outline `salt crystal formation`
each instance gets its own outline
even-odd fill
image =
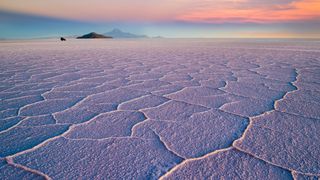
[[[52,41],[1,42],[0,48],[0,179],[294,179],[319,179],[320,172],[320,43],[316,41],[305,41],[211,40],[185,40],[151,39],[147,40],[69,41],[62,44]]]

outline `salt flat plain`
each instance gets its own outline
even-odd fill
[[[151,39],[147,40],[70,40],[66,42],[57,42],[53,40],[17,41],[0,42],[0,179],[174,179],[319,179],[320,172],[320,41],[292,40],[229,40],[207,39]]]

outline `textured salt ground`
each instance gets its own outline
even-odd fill
[[[178,166],[161,178],[164,179],[196,179],[200,177],[203,179],[267,179],[292,179],[291,173],[283,169],[269,164],[265,162],[255,158],[245,153],[229,148],[231,149],[224,150],[220,152],[213,153],[201,158],[188,160],[184,162],[179,166]]]
[[[318,130],[320,127],[319,120],[315,119],[310,119],[274,111],[262,116],[252,119],[252,123],[245,135],[243,139],[236,141],[234,145],[241,150],[257,156],[266,161],[271,162],[285,168],[308,174],[320,174],[319,168],[320,168],[319,154],[318,150],[320,149],[320,134]],[[270,148],[271,145],[274,148]]]
[[[213,151],[229,147],[235,139],[238,139],[248,124],[248,120],[245,118],[217,110],[211,110],[209,111],[194,113],[191,117],[180,119],[179,118],[168,120],[154,119],[156,120],[146,120],[138,126],[134,127],[132,136],[151,139],[154,137],[154,133],[158,134],[167,145],[167,147],[183,158],[189,158],[202,156]],[[147,118],[149,113],[156,114],[162,110],[154,109],[146,114]],[[167,112],[171,111],[175,112],[175,108],[174,109],[166,110]]]
[[[116,179],[120,177],[124,179],[147,179],[157,177],[164,173],[177,164],[181,162],[182,159],[167,150],[160,140],[148,140],[126,137],[128,138],[113,138],[102,140],[70,140],[62,138],[59,138],[54,141],[49,143],[44,147],[40,148],[35,151],[25,154],[15,158],[15,161],[42,172],[54,179],[61,179],[65,178],[76,179],[82,178],[87,179],[97,179],[101,178],[110,179]],[[37,162],[33,160],[37,158]],[[133,164],[128,166],[128,163]]]
[[[192,178],[201,179],[318,179],[320,174],[319,128],[320,90],[319,78],[320,72],[320,44],[316,41],[234,41],[212,40],[164,40],[81,41],[69,41],[63,44],[51,41],[0,42],[0,179],[120,179],[188,179]]]
[[[309,175],[311,176],[301,174],[294,172],[292,174],[294,178],[294,179],[299,180],[316,180],[320,179],[320,176]]]

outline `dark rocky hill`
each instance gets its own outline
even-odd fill
[[[96,32],[91,32],[91,33],[83,35],[84,36],[77,37],[77,39],[90,39],[105,38],[113,38],[111,36],[107,36],[100,34],[94,33]]]

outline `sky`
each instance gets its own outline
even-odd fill
[[[100,33],[104,33],[114,28],[119,28],[125,31],[152,36],[203,38],[315,38],[320,38],[320,0],[79,0],[75,1],[65,0],[0,0],[0,38],[33,38],[40,37],[77,35],[93,31]]]

